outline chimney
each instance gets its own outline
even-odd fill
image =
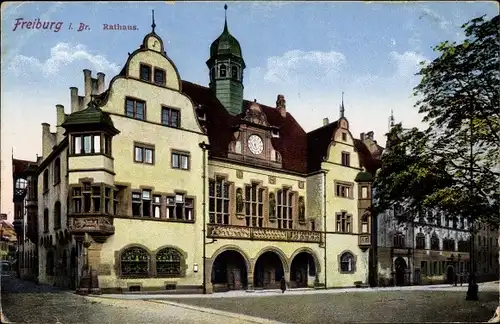
[[[325,126],[329,124],[329,119],[327,118],[323,118],[323,126]]]
[[[74,87],[70,87],[71,105],[71,113],[75,112],[79,110],[80,110],[80,106],[78,98],[78,88]]]
[[[372,140],[374,139],[374,133],[373,131],[369,131],[368,133],[367,131],[366,138]]]
[[[52,133],[50,131],[50,124],[46,123],[42,123],[42,153],[44,158],[48,156],[52,151],[53,146],[55,145],[54,141],[54,137]]]
[[[104,92],[105,90],[105,74],[101,72],[100,72],[98,73],[97,74],[97,78],[98,82],[97,87],[98,85],[98,92],[96,93],[100,94]]]
[[[83,96],[78,96],[78,105],[79,109],[77,110],[82,110],[86,108],[85,104],[84,106],[85,97]]]
[[[91,71],[87,69],[85,69],[83,70],[84,76],[84,81],[85,89],[83,106],[84,108],[87,106],[91,99],[92,89],[92,82]]]
[[[280,113],[280,114],[283,118],[286,117],[286,102],[283,94],[278,94],[276,103],[276,107]]]
[[[365,133],[360,133],[360,140],[363,141],[365,140]]]
[[[64,112],[64,106],[59,104],[57,106],[56,104],[57,116],[57,121],[56,128],[57,126],[56,133],[56,145],[60,143],[64,138],[64,128],[61,126],[63,122],[64,123],[66,116]]]
[[[98,79],[92,78],[91,79],[92,89],[91,93],[91,97],[92,99],[94,95],[95,96],[99,94],[98,91]]]

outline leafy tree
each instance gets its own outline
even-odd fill
[[[421,78],[420,84],[415,87],[414,95],[419,98],[415,106],[429,127],[423,131],[416,129],[405,129],[400,125],[394,126],[388,134],[387,148],[382,156],[382,165],[375,180],[375,214],[397,206],[400,221],[407,221],[428,208],[440,210],[452,217],[462,216],[474,221],[486,221],[495,225],[499,224],[500,172],[500,122],[499,99],[500,86],[499,55],[499,15],[487,21],[484,16],[472,20],[463,25],[466,38],[460,43],[446,41],[433,48],[438,56],[431,62],[421,64],[421,70],[417,73]]]

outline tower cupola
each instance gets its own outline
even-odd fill
[[[210,46],[210,57],[206,63],[210,71],[210,81],[209,86],[215,93],[217,98],[232,115],[236,115],[242,113],[243,97],[243,71],[246,66],[242,54],[240,43],[229,31],[226,13],[224,27],[222,33]],[[224,8],[226,12],[228,7],[225,4]]]

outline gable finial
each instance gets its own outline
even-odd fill
[[[228,7],[226,3],[224,6],[225,14],[225,22],[224,29],[226,32],[228,28],[227,27],[227,11]]]
[[[342,90],[342,96],[340,108],[340,117],[343,118],[344,118],[345,109],[344,106],[344,93]]]
[[[156,27],[154,15],[154,10],[152,10],[152,23],[151,28],[152,26],[152,31],[154,34],[155,30],[155,26]]]

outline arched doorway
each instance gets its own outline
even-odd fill
[[[214,292],[218,292],[232,290],[239,290],[247,288],[247,269],[245,259],[239,252],[232,250],[227,250],[218,255],[214,261],[212,268],[211,279]]]
[[[296,288],[308,287],[309,285],[313,285],[316,274],[316,266],[314,258],[310,253],[306,252],[301,252],[295,256],[291,263],[290,278],[290,286]]]
[[[406,262],[402,257],[398,257],[395,261],[395,281],[397,286],[401,286],[405,284],[405,277],[407,266]]]
[[[455,275],[453,266],[449,265],[451,266],[448,266],[447,271],[446,282],[450,284],[453,284],[454,282],[454,275]]]
[[[255,265],[254,274],[254,288],[271,289],[278,289],[280,285],[280,281],[284,274],[284,268],[280,258],[275,252],[269,251],[262,254],[257,260]]]

